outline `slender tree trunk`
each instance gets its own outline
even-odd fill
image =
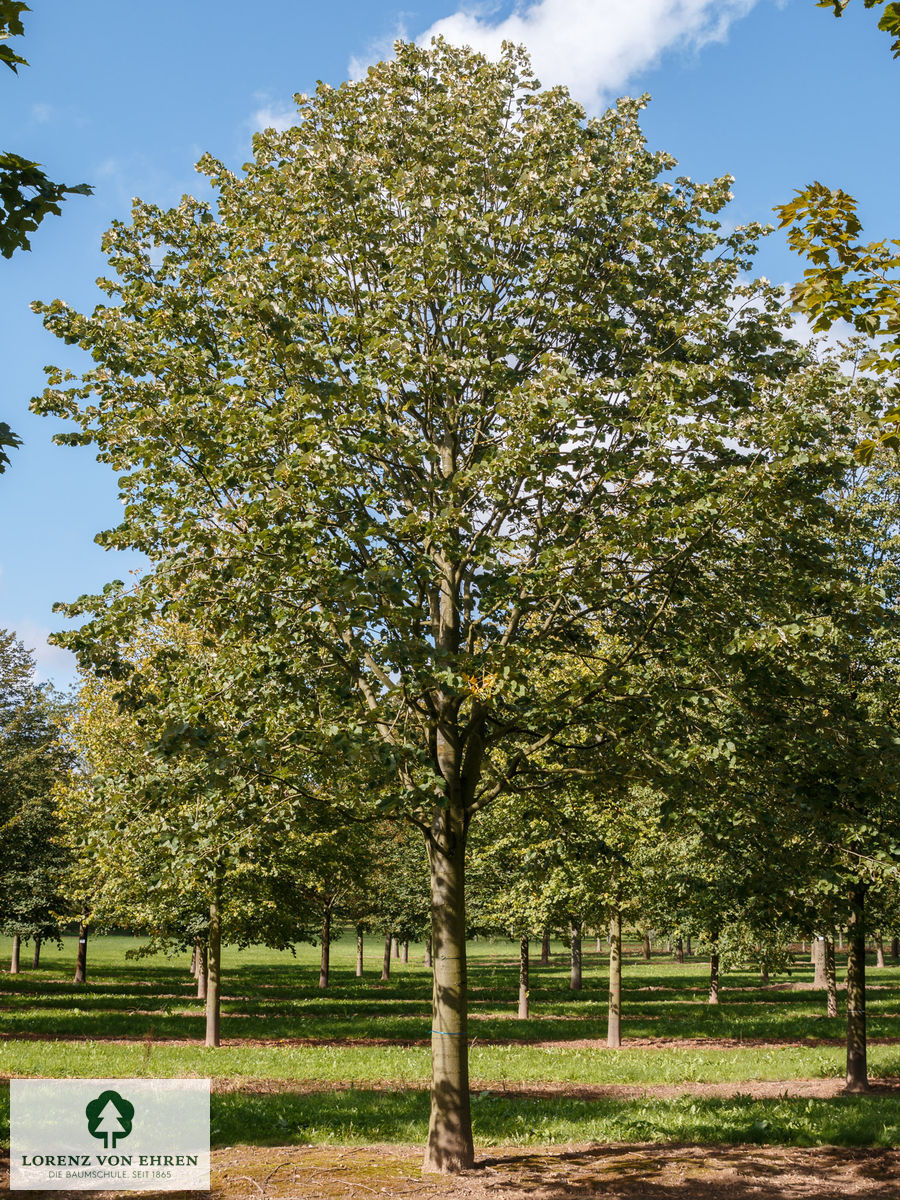
[[[843,930],[838,930],[838,949],[843,950],[844,948],[844,943]]]
[[[812,961],[814,964],[814,972],[813,987],[817,989],[825,989],[826,985],[825,956],[825,938],[817,935],[812,943]]]
[[[570,990],[580,990],[582,986],[582,947],[581,928],[579,923],[572,923],[571,928],[571,955]]]
[[[692,956],[692,939],[691,935],[686,935],[685,942],[685,954],[688,958]]]
[[[838,1013],[835,959],[835,949],[833,937],[827,935],[824,942],[824,966],[826,982],[826,1011],[828,1017],[837,1017]]]
[[[851,916],[848,925],[847,1003],[847,1058],[846,1087],[849,1092],[868,1091],[867,1067],[865,957],[865,884],[857,882],[850,892]]]
[[[83,922],[79,925],[74,984],[86,984],[87,945],[88,939],[88,925]]]
[[[645,930],[643,934],[643,955],[645,960],[649,962],[652,958],[652,952],[651,939],[649,930]]]
[[[617,1048],[621,1046],[621,915],[617,908],[611,915],[609,942],[609,991],[607,1044],[609,1048]]]
[[[364,933],[362,925],[358,925],[356,932],[356,978],[363,977],[364,937]]]
[[[896,962],[900,957],[900,937],[894,935],[891,939],[891,957]]]
[[[210,903],[210,918],[207,948],[206,1042],[206,1047],[218,1047],[220,1043],[220,998],[221,976],[221,917],[218,896]]]
[[[768,987],[770,982],[768,967],[767,963],[763,962],[760,966],[760,986]]]
[[[399,940],[395,935],[392,939],[392,955],[394,959],[399,959],[400,954]]]
[[[529,937],[521,937],[520,942],[519,972],[518,1019],[524,1020],[529,1018]]]
[[[208,984],[208,955],[207,944],[204,940],[198,943],[197,970],[196,974],[197,984],[197,998],[207,1000]]]
[[[430,969],[432,965],[432,938],[430,934],[426,937],[424,957],[424,965]]]
[[[714,941],[710,955],[710,969],[709,1004],[714,1005],[719,1005],[720,963],[717,941]]]
[[[20,971],[20,957],[21,939],[19,934],[14,934],[12,940],[12,949],[9,974],[18,974]]]
[[[426,1173],[454,1173],[472,1168],[474,1161],[468,1070],[465,874],[466,820],[462,810],[451,804],[435,816],[432,836],[427,840],[430,871],[433,950],[433,1013],[431,1053],[431,1105],[429,1131],[423,1168]]]
[[[408,940],[404,940],[401,949],[401,961],[404,963],[408,963],[409,959],[409,945]]]
[[[599,933],[596,936],[596,951],[598,954],[603,952],[603,944],[602,937]]]
[[[675,942],[675,961],[680,964],[684,962],[684,948],[682,938],[678,937]]]
[[[389,931],[385,936],[385,940],[381,981],[388,981],[390,977],[391,959],[391,950],[392,936]]]
[[[883,936],[879,933],[875,938],[876,968],[885,968],[885,962],[884,945]]]
[[[549,965],[550,945],[550,936],[549,931],[545,930],[543,933],[541,943],[541,965]]]
[[[327,989],[329,980],[330,958],[331,924],[332,908],[330,900],[324,907],[321,930],[321,942],[320,973],[318,985],[319,989]]]
[[[32,963],[32,969],[37,970],[40,965],[40,959],[42,944],[42,937],[35,937],[34,948]]]

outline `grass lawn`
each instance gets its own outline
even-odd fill
[[[889,1147],[900,1145],[900,1112],[895,1091],[855,1097],[793,1093],[791,1080],[834,1080],[843,1074],[843,1020],[824,1017],[824,996],[811,988],[812,967],[804,961],[763,989],[755,972],[736,972],[725,977],[719,1008],[706,1004],[706,962],[693,959],[680,966],[662,955],[645,964],[633,946],[625,964],[623,1050],[605,1048],[606,968],[604,956],[586,951],[584,988],[570,992],[565,949],[555,944],[549,966],[532,965],[531,1020],[516,1020],[517,944],[479,940],[470,944],[473,1118],[478,1145],[574,1142],[699,1142]],[[299,946],[296,956],[257,948],[224,952],[223,1047],[208,1051],[201,1044],[204,1014],[188,970],[188,956],[125,959],[125,951],[142,945],[136,938],[94,937],[88,947],[88,986],[73,987],[74,939],[43,949],[41,969],[0,977],[0,1076],[212,1076],[214,1146],[421,1142],[427,1129],[430,974],[422,964],[422,946],[410,946],[410,964],[393,961],[391,981],[380,983],[380,944],[370,938],[366,976],[355,978],[355,941],[346,936],[333,945],[331,987],[318,990],[318,950]],[[870,1074],[880,1077],[900,1076],[900,967],[869,970]],[[8,1089],[0,1090],[0,1141],[8,1144]],[[783,1081],[785,1094],[755,1094],[765,1081]]]

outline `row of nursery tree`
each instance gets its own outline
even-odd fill
[[[90,445],[119,475],[124,518],[100,543],[143,552],[150,566],[138,580],[66,606],[82,625],[59,640],[76,652],[85,678],[65,743],[75,762],[56,792],[74,856],[69,896],[85,919],[150,930],[157,945],[206,945],[209,992],[217,989],[220,940],[289,944],[314,932],[326,947],[332,916],[404,935],[401,918],[428,893],[433,971],[432,1108],[425,1168],[452,1172],[473,1163],[468,1084],[465,941],[469,919],[529,939],[549,928],[620,930],[622,921],[701,936],[714,965],[725,954],[777,968],[789,936],[848,930],[848,1084],[865,1087],[865,930],[896,931],[900,826],[898,469],[883,447],[863,466],[852,452],[888,404],[880,380],[858,370],[861,346],[832,357],[794,340],[783,293],[750,273],[761,226],[723,226],[731,179],[701,184],[673,175],[674,159],[645,145],[634,100],[589,121],[563,89],[541,90],[522,51],[508,45],[498,63],[437,40],[429,49],[403,44],[361,81],[299,97],[295,126],[256,135],[253,160],[239,173],[208,157],[198,164],[216,199],[185,199],[168,211],[140,201],[104,238],[110,266],[102,303],[86,315],[57,300],[36,305],[50,331],[91,356],[81,375],[55,367],[35,408],[71,423],[60,441]]]

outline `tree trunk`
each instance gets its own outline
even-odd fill
[[[596,951],[598,954],[603,952],[603,944],[601,935],[597,933],[596,938]]]
[[[520,942],[520,957],[518,1009],[518,1018],[522,1020],[528,1019],[529,1015],[529,937],[521,937]]]
[[[408,940],[404,940],[401,949],[401,961],[404,963],[408,963],[409,959],[409,944]]]
[[[321,944],[320,973],[318,985],[319,989],[327,989],[329,980],[330,956],[331,922],[332,907],[330,900],[324,907],[321,930]]]
[[[617,1048],[621,1046],[621,915],[618,910],[614,910],[611,917],[609,943],[609,991],[607,1044],[609,1048]]]
[[[763,962],[760,966],[760,986],[764,987],[768,987],[770,982],[768,967],[767,963]]]
[[[40,965],[40,957],[42,945],[42,937],[35,937],[34,948],[32,963],[32,969],[37,970]]]
[[[381,981],[388,981],[390,977],[392,936],[389,931],[385,936],[385,940]]]
[[[825,956],[825,938],[817,935],[812,943],[812,960],[814,964],[814,972],[813,987],[817,989],[825,989],[826,985]]]
[[[218,1047],[220,1043],[220,996],[221,974],[221,921],[218,897],[210,903],[210,918],[207,948],[206,1042],[206,1047]]]
[[[880,933],[875,937],[876,968],[884,968],[886,964],[885,963],[884,944],[882,935]]]
[[[545,930],[542,935],[541,948],[541,965],[549,965],[550,945],[550,936],[549,931]]]
[[[851,916],[848,925],[847,1003],[847,1056],[846,1087],[849,1092],[862,1092],[868,1090],[867,1068],[865,962],[865,884],[857,882],[850,892]]]
[[[356,978],[363,977],[364,936],[364,932],[362,926],[358,924],[356,934]]]
[[[717,947],[717,943],[714,942],[710,955],[710,971],[709,1004],[714,1005],[719,1005],[719,992],[720,972],[719,955]]]
[[[198,941],[195,939],[192,950],[192,955],[190,967],[190,972],[196,979],[198,971]]]
[[[896,962],[900,957],[900,937],[894,935],[891,940],[891,957]]]
[[[651,961],[652,955],[651,939],[649,930],[645,930],[643,934],[643,956],[646,961]]]
[[[826,981],[826,1009],[828,1017],[837,1017],[838,1013],[836,976],[835,961],[835,950],[833,937],[827,936],[824,942],[824,966]]]
[[[431,1106],[428,1138],[423,1168],[426,1173],[455,1173],[473,1167],[474,1159],[468,1072],[465,876],[466,817],[459,807],[450,805],[435,816],[432,835],[427,839],[430,871],[433,954],[433,1018],[431,1038]]]
[[[582,986],[582,948],[580,924],[573,923],[571,927],[571,955],[570,990],[580,990]]]
[[[208,955],[206,942],[200,942],[198,946],[197,969],[196,975],[197,981],[197,998],[207,1000],[208,984]]]
[[[83,921],[79,926],[75,973],[74,978],[74,984],[86,984],[86,971],[88,927]]]
[[[432,965],[432,938],[430,934],[426,937],[424,957],[424,965],[430,969]]]
[[[675,942],[675,961],[680,964],[684,962],[684,948],[682,938],[678,937]]]
[[[18,974],[20,971],[20,955],[21,939],[19,934],[14,934],[12,940],[12,949],[9,974]]]
[[[838,930],[838,946],[840,950],[844,950],[844,945],[843,930]]]
[[[692,956],[692,939],[691,935],[686,935],[685,944],[685,953],[688,958]]]
[[[399,940],[395,935],[392,939],[392,954],[394,959],[399,959],[400,954]]]

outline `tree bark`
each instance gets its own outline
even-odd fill
[[[392,954],[394,959],[399,959],[400,955],[400,951],[399,940],[395,935],[392,939]]]
[[[812,943],[812,960],[814,964],[814,972],[813,987],[817,989],[825,989],[827,981],[825,967],[825,938],[817,935]]]
[[[541,965],[549,965],[550,945],[550,936],[549,931],[545,930],[542,935],[541,948]]]
[[[865,883],[857,882],[850,891],[851,914],[848,926],[847,1003],[847,1055],[846,1090],[852,1092],[863,1092],[868,1090],[867,1067],[865,958]]]
[[[430,969],[432,965],[432,938],[430,934],[426,937],[424,957],[424,965]]]
[[[763,962],[760,966],[760,986],[768,987],[770,982],[768,967],[767,963]]]
[[[685,942],[685,954],[688,958],[692,956],[692,939],[691,935],[686,935]]]
[[[381,981],[388,981],[390,977],[391,959],[391,950],[392,936],[389,931],[385,936],[382,972],[381,977]]]
[[[329,980],[330,957],[331,923],[332,908],[331,901],[325,904],[322,920],[321,937],[320,975],[318,985],[319,989],[327,989]]]
[[[720,968],[719,955],[716,942],[714,942],[710,955],[710,976],[709,997],[708,1002],[712,1005],[719,1005],[719,999]]]
[[[20,955],[21,939],[19,934],[14,934],[12,940],[12,948],[9,974],[16,974],[20,972]]]
[[[86,984],[86,979],[87,944],[88,938],[88,927],[86,923],[82,922],[79,926],[75,973],[74,978],[74,984]]]
[[[838,1013],[835,959],[835,949],[833,937],[827,936],[824,942],[824,966],[826,982],[826,1009],[828,1017],[837,1017]]]
[[[218,1047],[220,1043],[220,997],[221,975],[221,917],[218,896],[210,903],[210,918],[207,948],[206,1042],[206,1047]]]
[[[596,950],[597,954],[602,953],[603,948],[603,944],[601,935],[597,933],[596,938]]]
[[[572,923],[571,928],[571,953],[570,990],[580,990],[582,986],[582,949],[581,928],[579,923]]]
[[[405,938],[401,947],[401,961],[404,963],[408,963],[409,959],[409,942]]]
[[[876,968],[884,968],[886,964],[885,963],[884,944],[882,935],[879,933],[875,938]]]
[[[520,942],[519,972],[518,1019],[524,1020],[529,1018],[529,937],[521,937]]]
[[[364,932],[362,926],[358,924],[356,932],[356,978],[363,977],[364,937]]]
[[[682,938],[678,937],[675,942],[675,961],[680,964],[684,962],[684,948]]]
[[[891,957],[896,962],[900,957],[900,937],[894,935],[891,940]]]
[[[208,982],[208,955],[206,942],[200,942],[198,946],[197,969],[196,973],[197,985],[197,998],[207,1000]]]
[[[432,832],[427,841],[430,872],[433,955],[433,1017],[431,1039],[431,1105],[429,1129],[423,1168],[426,1173],[454,1173],[471,1168],[474,1164],[468,1068],[466,934],[465,909],[465,856],[467,821],[463,810],[452,803],[435,815]]]
[[[609,942],[609,991],[607,1044],[609,1048],[621,1047],[621,913],[616,908],[611,915]]]
[[[651,939],[649,930],[645,930],[643,934],[643,955],[645,960],[649,962],[652,958],[652,952]]]
[[[38,969],[40,965],[40,959],[42,944],[42,937],[35,937],[34,948],[32,963],[32,969]]]

